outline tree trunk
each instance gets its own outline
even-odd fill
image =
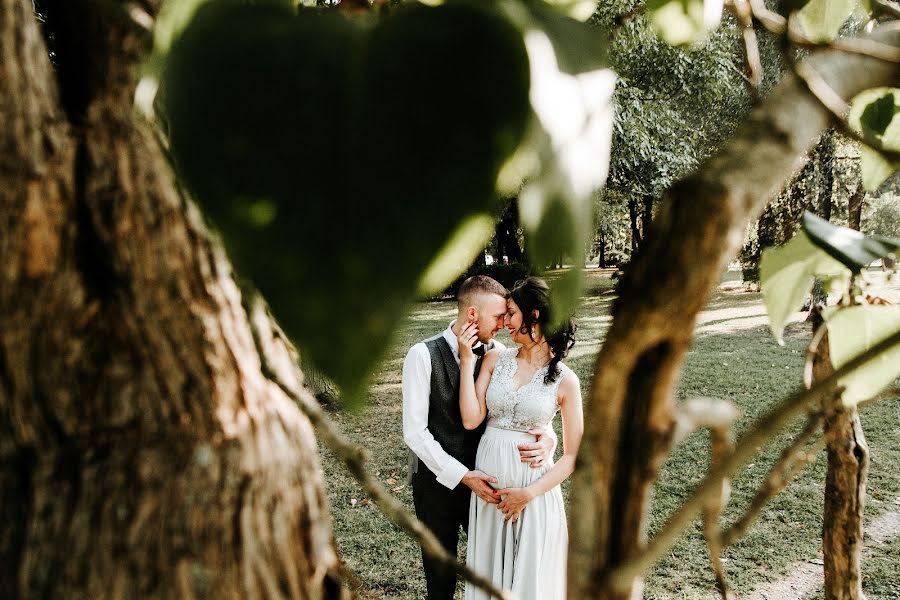
[[[834,184],[835,178],[834,170],[835,150],[835,146],[834,131],[832,130],[825,135],[824,147],[821,155],[822,165],[822,191],[817,211],[819,216],[828,221],[830,221],[833,209]]]
[[[822,280],[823,279],[817,278],[814,281],[807,304],[804,309],[809,311],[807,318],[808,323],[809,322],[813,321],[818,313],[827,303],[827,293]]]
[[[263,374],[262,359],[295,386],[303,381],[286,342],[271,328],[252,328],[226,257],[206,231],[196,210],[182,197],[150,127],[133,119],[134,72],[150,41],[127,17],[128,3],[73,0],[46,2],[47,34],[54,40],[55,71],[28,0],[0,0],[0,299],[0,586],[6,598],[334,598],[344,595],[335,573],[339,567],[312,427],[295,405]]]
[[[848,197],[848,227],[859,232],[861,228],[862,211],[864,206],[865,190],[860,179],[856,190]]]
[[[495,233],[498,249],[498,262],[502,262],[502,256],[507,256],[510,263],[522,263],[523,253],[518,241],[517,233],[519,222],[518,204],[517,199],[513,199],[510,203],[508,207],[503,213],[500,220],[496,226]]]
[[[647,237],[652,219],[654,202],[654,197],[649,194],[645,194],[642,198],[642,208],[640,218],[640,222],[641,242],[643,243]]]
[[[830,130],[823,135],[816,149],[814,156],[819,163],[819,170],[821,174],[821,188],[819,194],[819,199],[816,206],[816,214],[827,221],[830,221],[833,205],[834,175],[834,154],[835,148],[834,131]],[[806,321],[814,321],[817,317],[818,313],[827,303],[827,293],[822,280],[816,277],[806,308],[810,311]]]
[[[693,332],[695,318],[743,239],[747,224],[763,209],[773,190],[780,189],[829,124],[832,117],[794,76],[789,76],[775,88],[717,155],[699,167],[694,175],[676,184],[659,206],[648,239],[622,279],[613,310],[613,321],[597,359],[585,420],[585,433],[572,486],[571,511],[578,516],[580,526],[573,530],[568,564],[569,598],[631,599],[641,597],[641,577],[611,578],[611,570],[631,560],[644,549],[651,485],[670,448],[674,419],[673,389]],[[900,67],[869,58],[826,51],[813,53],[807,60],[841,97],[852,97],[863,89],[897,84]],[[900,33],[879,32],[879,41],[900,45]]]
[[[641,240],[641,233],[639,220],[640,216],[640,211],[637,199],[629,197],[628,204],[631,234],[631,246],[632,256],[635,254],[640,246]]]
[[[756,243],[746,250],[742,264],[742,278],[745,284],[750,283],[758,284],[760,280],[759,271],[762,252],[767,248],[775,246],[776,242],[776,235],[777,221],[774,207],[770,203],[761,214],[756,224]]]
[[[827,446],[827,463],[823,525],[823,554],[825,581],[824,594],[826,600],[865,600],[862,585],[861,556],[863,545],[863,518],[866,483],[869,460],[869,452],[856,407],[844,407],[840,392],[836,392],[823,401],[823,432]],[[826,332],[819,346],[813,365],[814,379],[822,380],[834,372],[829,356],[828,341]]]
[[[606,248],[607,244],[606,237],[605,235],[600,237],[598,248],[598,268],[607,268],[606,253]]]

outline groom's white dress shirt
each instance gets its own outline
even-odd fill
[[[436,476],[438,482],[450,489],[454,489],[469,470],[466,466],[443,450],[428,428],[428,417],[430,400],[431,366],[431,359],[429,351],[423,342],[419,342],[410,349],[405,359],[402,372],[403,424],[404,441],[411,450]],[[458,340],[452,329],[455,324],[454,320],[442,334],[450,347],[458,365],[460,360]],[[500,342],[494,341],[494,348],[505,348]]]

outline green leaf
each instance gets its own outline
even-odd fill
[[[176,168],[218,229],[239,272],[253,282],[304,356],[342,388],[342,398],[352,404],[362,399],[367,378],[388,349],[391,334],[417,292],[425,268],[433,283],[457,268],[465,249],[476,251],[483,242],[485,215],[495,207],[498,172],[522,141],[531,119],[529,61],[521,33],[492,3],[449,1],[434,9],[417,3],[402,5],[379,21],[351,20],[338,11],[296,10],[291,6],[233,1],[207,2],[173,44],[165,70],[166,105]]]
[[[722,0],[650,0],[647,5],[650,22],[657,34],[667,43],[675,46],[699,43],[706,39],[708,32],[717,27],[721,20],[723,5]]]
[[[894,95],[891,93],[885,93],[884,95],[865,106],[860,116],[860,121],[863,131],[874,136],[882,136],[900,108],[894,104]]]
[[[796,13],[796,18],[806,35],[814,42],[827,42],[836,38],[841,27],[851,14],[857,5],[857,0],[811,0]]]
[[[808,236],[802,230],[783,246],[765,250],[761,256],[760,273],[761,290],[768,314],[771,330],[779,344],[783,344],[783,331],[792,314],[799,310],[811,288],[816,277],[849,279],[850,273],[848,269],[811,242]]]
[[[857,231],[844,227],[837,226],[807,211],[802,218],[802,227],[813,243],[856,274],[873,262],[896,252],[900,247],[900,242],[878,237],[868,237]]]
[[[419,283],[419,293],[425,296],[431,296],[443,290],[471,265],[477,255],[484,250],[484,246],[489,242],[494,232],[494,218],[486,214],[475,214],[463,221],[452,235],[449,240],[426,269]]]
[[[606,64],[605,42],[594,28],[537,5],[531,5],[528,15],[511,8],[523,29],[531,70],[530,100],[535,119],[526,147],[529,155],[519,161],[535,166],[519,195],[520,218],[526,233],[526,250],[534,264],[545,265],[561,256],[569,258],[576,267],[555,286],[553,312],[559,322],[573,313],[580,296],[585,250],[593,230],[593,193],[604,184],[609,167],[613,122],[613,94],[616,78]]]
[[[211,0],[164,0],[155,20],[153,32],[154,48],[154,53],[166,54],[174,41],[188,25],[200,7]]]
[[[859,134],[876,139],[887,149],[900,152],[900,121],[897,117],[900,100],[900,88],[883,88],[866,89],[851,100],[848,120],[851,128]],[[860,150],[861,173],[864,187],[867,191],[874,191],[900,167],[900,162],[892,162],[881,153],[863,144]]]
[[[824,313],[828,331],[830,355],[833,366],[837,369],[878,343],[900,330],[900,306],[861,305],[833,309]],[[871,361],[867,365],[840,380],[840,385],[845,388],[842,398],[845,405],[851,406],[874,397],[893,382],[900,374],[900,347],[896,347]]]

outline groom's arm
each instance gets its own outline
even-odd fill
[[[468,472],[467,467],[443,450],[428,428],[428,420],[431,374],[431,360],[427,347],[420,343],[413,346],[408,353],[404,362],[402,374],[403,420],[403,433],[404,441],[410,449],[436,476],[438,482],[450,489],[454,489]]]
[[[521,462],[529,463],[532,468],[540,468],[550,461],[554,454],[558,443],[558,439],[552,426],[548,424],[545,428],[529,430],[528,433],[535,435],[536,439],[534,443],[518,445]]]

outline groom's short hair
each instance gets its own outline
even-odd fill
[[[506,288],[496,280],[488,276],[482,275],[475,275],[466,279],[460,286],[457,293],[458,308],[462,309],[472,305],[475,297],[480,294],[495,294],[506,298],[508,292]]]

